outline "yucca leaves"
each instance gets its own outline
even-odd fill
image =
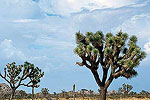
[[[134,42],[135,44],[137,41],[137,37],[134,35],[130,37],[130,41]]]
[[[76,35],[76,42],[79,43],[85,38],[85,36],[79,32],[77,32]]]
[[[99,53],[98,49],[94,48],[92,51],[93,56],[94,55],[98,55]]]
[[[109,62],[108,61],[114,61],[113,64],[115,64],[116,68],[119,67],[121,68],[119,69],[125,68],[126,71],[123,73],[128,73],[129,75],[130,71],[131,73],[132,74],[127,76],[133,77],[131,76],[137,73],[133,70],[133,69],[139,65],[142,60],[146,57],[146,53],[143,51],[141,49],[137,44],[137,37],[133,35],[134,36],[129,37],[127,33],[123,33],[121,30],[115,35],[114,36],[111,32],[107,33],[104,37],[104,35],[102,31],[98,31],[95,33],[91,32],[87,32],[85,36],[81,33],[80,32],[76,33],[76,38],[77,46],[74,50],[75,54],[76,54],[80,57],[86,57],[90,58],[89,62],[93,60],[90,59],[94,57],[93,63],[92,61],[91,63],[92,66],[98,66],[96,65],[92,65],[93,64],[98,64],[96,63],[104,64],[102,65],[103,67],[105,63],[106,64],[105,67]],[[107,60],[107,62],[108,63],[104,62]],[[88,57],[89,55],[91,57]],[[88,68],[90,66],[89,64]]]
[[[22,65],[16,65],[16,63],[14,62],[10,63],[10,64],[8,63],[4,69],[4,74],[3,76],[0,72],[0,77],[1,77],[6,80],[9,84],[12,90],[13,90],[12,95],[13,98],[13,95],[17,88],[21,86],[22,85],[29,87],[32,86],[38,87],[40,85],[36,85],[40,82],[40,78],[42,78],[44,74],[45,73],[40,70],[42,69],[38,69],[40,68],[33,66],[35,65],[28,62],[26,62]],[[25,80],[27,81],[24,81],[29,83],[23,83],[24,79]],[[29,79],[27,80],[25,79]]]

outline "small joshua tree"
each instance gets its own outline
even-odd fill
[[[128,34],[121,31],[114,35],[111,33],[107,33],[105,37],[101,31],[97,31],[96,33],[88,32],[84,36],[82,33],[78,32],[76,34],[76,40],[77,46],[74,50],[75,54],[76,54],[80,57],[82,61],[75,64],[78,64],[80,66],[86,66],[92,73],[97,83],[101,90],[101,100],[106,100],[106,96],[107,88],[109,87],[113,80],[118,78],[119,77],[131,78],[132,77],[137,75],[137,73],[135,69],[146,56],[146,53],[142,51],[141,50],[139,46],[137,46],[137,37],[135,36],[131,36],[128,41]],[[99,65],[101,65],[102,71],[102,77],[99,76],[98,69],[99,69]],[[109,73],[108,71],[110,68],[111,72]],[[127,46],[126,44],[127,42]]]
[[[61,95],[64,99],[66,95],[66,92],[64,88],[62,91],[61,89]]]
[[[41,92],[46,99],[49,93],[49,89],[47,88],[42,88]]]
[[[30,66],[31,70],[30,71],[31,74],[28,76],[29,80],[30,81],[26,84],[21,84],[28,87],[32,87],[32,100],[34,100],[34,88],[38,88],[40,86],[38,84],[43,76],[44,76],[44,72],[40,71],[42,70],[40,69],[39,68],[34,66],[35,65],[28,62],[26,62],[24,66],[26,66],[24,67]]]
[[[140,94],[145,95],[149,95],[150,93],[148,91],[142,90],[140,93]]]
[[[123,83],[125,84],[121,85],[123,86],[119,88],[118,91],[120,93],[122,93],[126,95],[130,93],[129,92],[133,89],[133,86],[128,84]]]
[[[94,91],[93,90],[89,90],[90,96],[93,97],[94,93]]]
[[[53,94],[54,94],[54,98],[57,100],[58,100],[58,95],[55,91]]]
[[[23,81],[27,79],[32,73],[31,68],[31,66],[25,66],[27,62],[24,63],[24,65],[16,65],[16,63],[14,62],[10,64],[8,63],[4,69],[4,74],[3,76],[0,72],[0,77],[2,77],[10,86],[12,92],[11,93],[10,100],[12,100],[14,96],[16,89],[20,87],[20,86],[24,84]]]

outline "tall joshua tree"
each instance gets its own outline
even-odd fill
[[[40,69],[39,68],[34,66],[35,65],[28,62],[26,62],[25,66],[24,64],[25,67],[30,66],[31,68],[31,73],[30,71],[31,74],[27,77],[29,78],[29,82],[26,84],[22,83],[24,84],[20,84],[28,87],[32,87],[32,100],[34,100],[34,88],[38,88],[40,86],[38,84],[43,76],[44,76],[44,72],[40,71],[42,70]]]
[[[100,88],[101,92],[101,100],[106,100],[106,95],[107,89],[114,79],[116,79],[119,77],[132,78],[132,77],[137,75],[137,73],[135,69],[140,63],[146,56],[146,54],[143,50],[142,52],[140,48],[137,44],[137,37],[135,36],[131,36],[128,40],[128,34],[121,31],[114,35],[111,33],[107,33],[105,37],[101,31],[97,31],[96,33],[88,32],[85,35],[79,32],[76,33],[76,40],[77,46],[74,50],[75,54],[76,54],[80,57],[82,61],[75,64],[78,64],[80,66],[86,66],[92,73],[97,83]],[[102,76],[99,75],[98,70],[100,66],[101,64],[102,72]],[[110,72],[108,72],[109,70],[110,68]],[[127,42],[127,46],[126,44]]]
[[[31,74],[32,70],[31,72],[31,66],[25,66],[27,62],[24,63],[24,65],[16,65],[16,63],[14,62],[10,64],[8,63],[4,69],[4,74],[3,76],[0,72],[0,77],[1,77],[10,85],[12,93],[11,91],[11,93],[10,100],[12,100],[14,96],[16,89],[20,87],[22,84],[23,86],[23,81],[27,79],[32,73]]]

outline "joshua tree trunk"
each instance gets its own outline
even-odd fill
[[[34,87],[32,87],[32,100],[34,100]]]
[[[12,89],[11,95],[9,99],[9,100],[13,100],[14,95],[15,93],[15,89]]]
[[[101,100],[106,100],[106,96],[107,90],[106,90],[102,88],[101,87],[100,99]]]
[[[105,72],[104,70],[103,77],[102,81],[100,80],[97,70],[91,70],[95,79],[97,83],[100,88],[101,94],[100,93],[101,97],[100,100],[106,100],[106,97],[107,89],[113,80],[115,78],[113,78],[111,74],[107,81],[106,82],[107,75],[106,77],[107,73],[107,71]]]

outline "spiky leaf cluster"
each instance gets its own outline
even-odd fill
[[[40,86],[38,84],[43,76],[44,76],[44,72],[40,71],[42,70],[40,69],[39,68],[34,66],[35,65],[27,62],[26,61],[25,66],[27,66],[31,68],[30,71],[29,77],[30,81],[28,85],[28,87],[34,87],[38,88]]]
[[[7,77],[9,77],[11,82],[14,84],[15,84],[19,81],[20,77],[19,75],[22,71],[22,67],[24,66],[21,65],[17,66],[15,62],[14,62],[10,64],[8,63],[4,69],[4,72],[6,76],[6,72],[7,74],[8,72]]]

